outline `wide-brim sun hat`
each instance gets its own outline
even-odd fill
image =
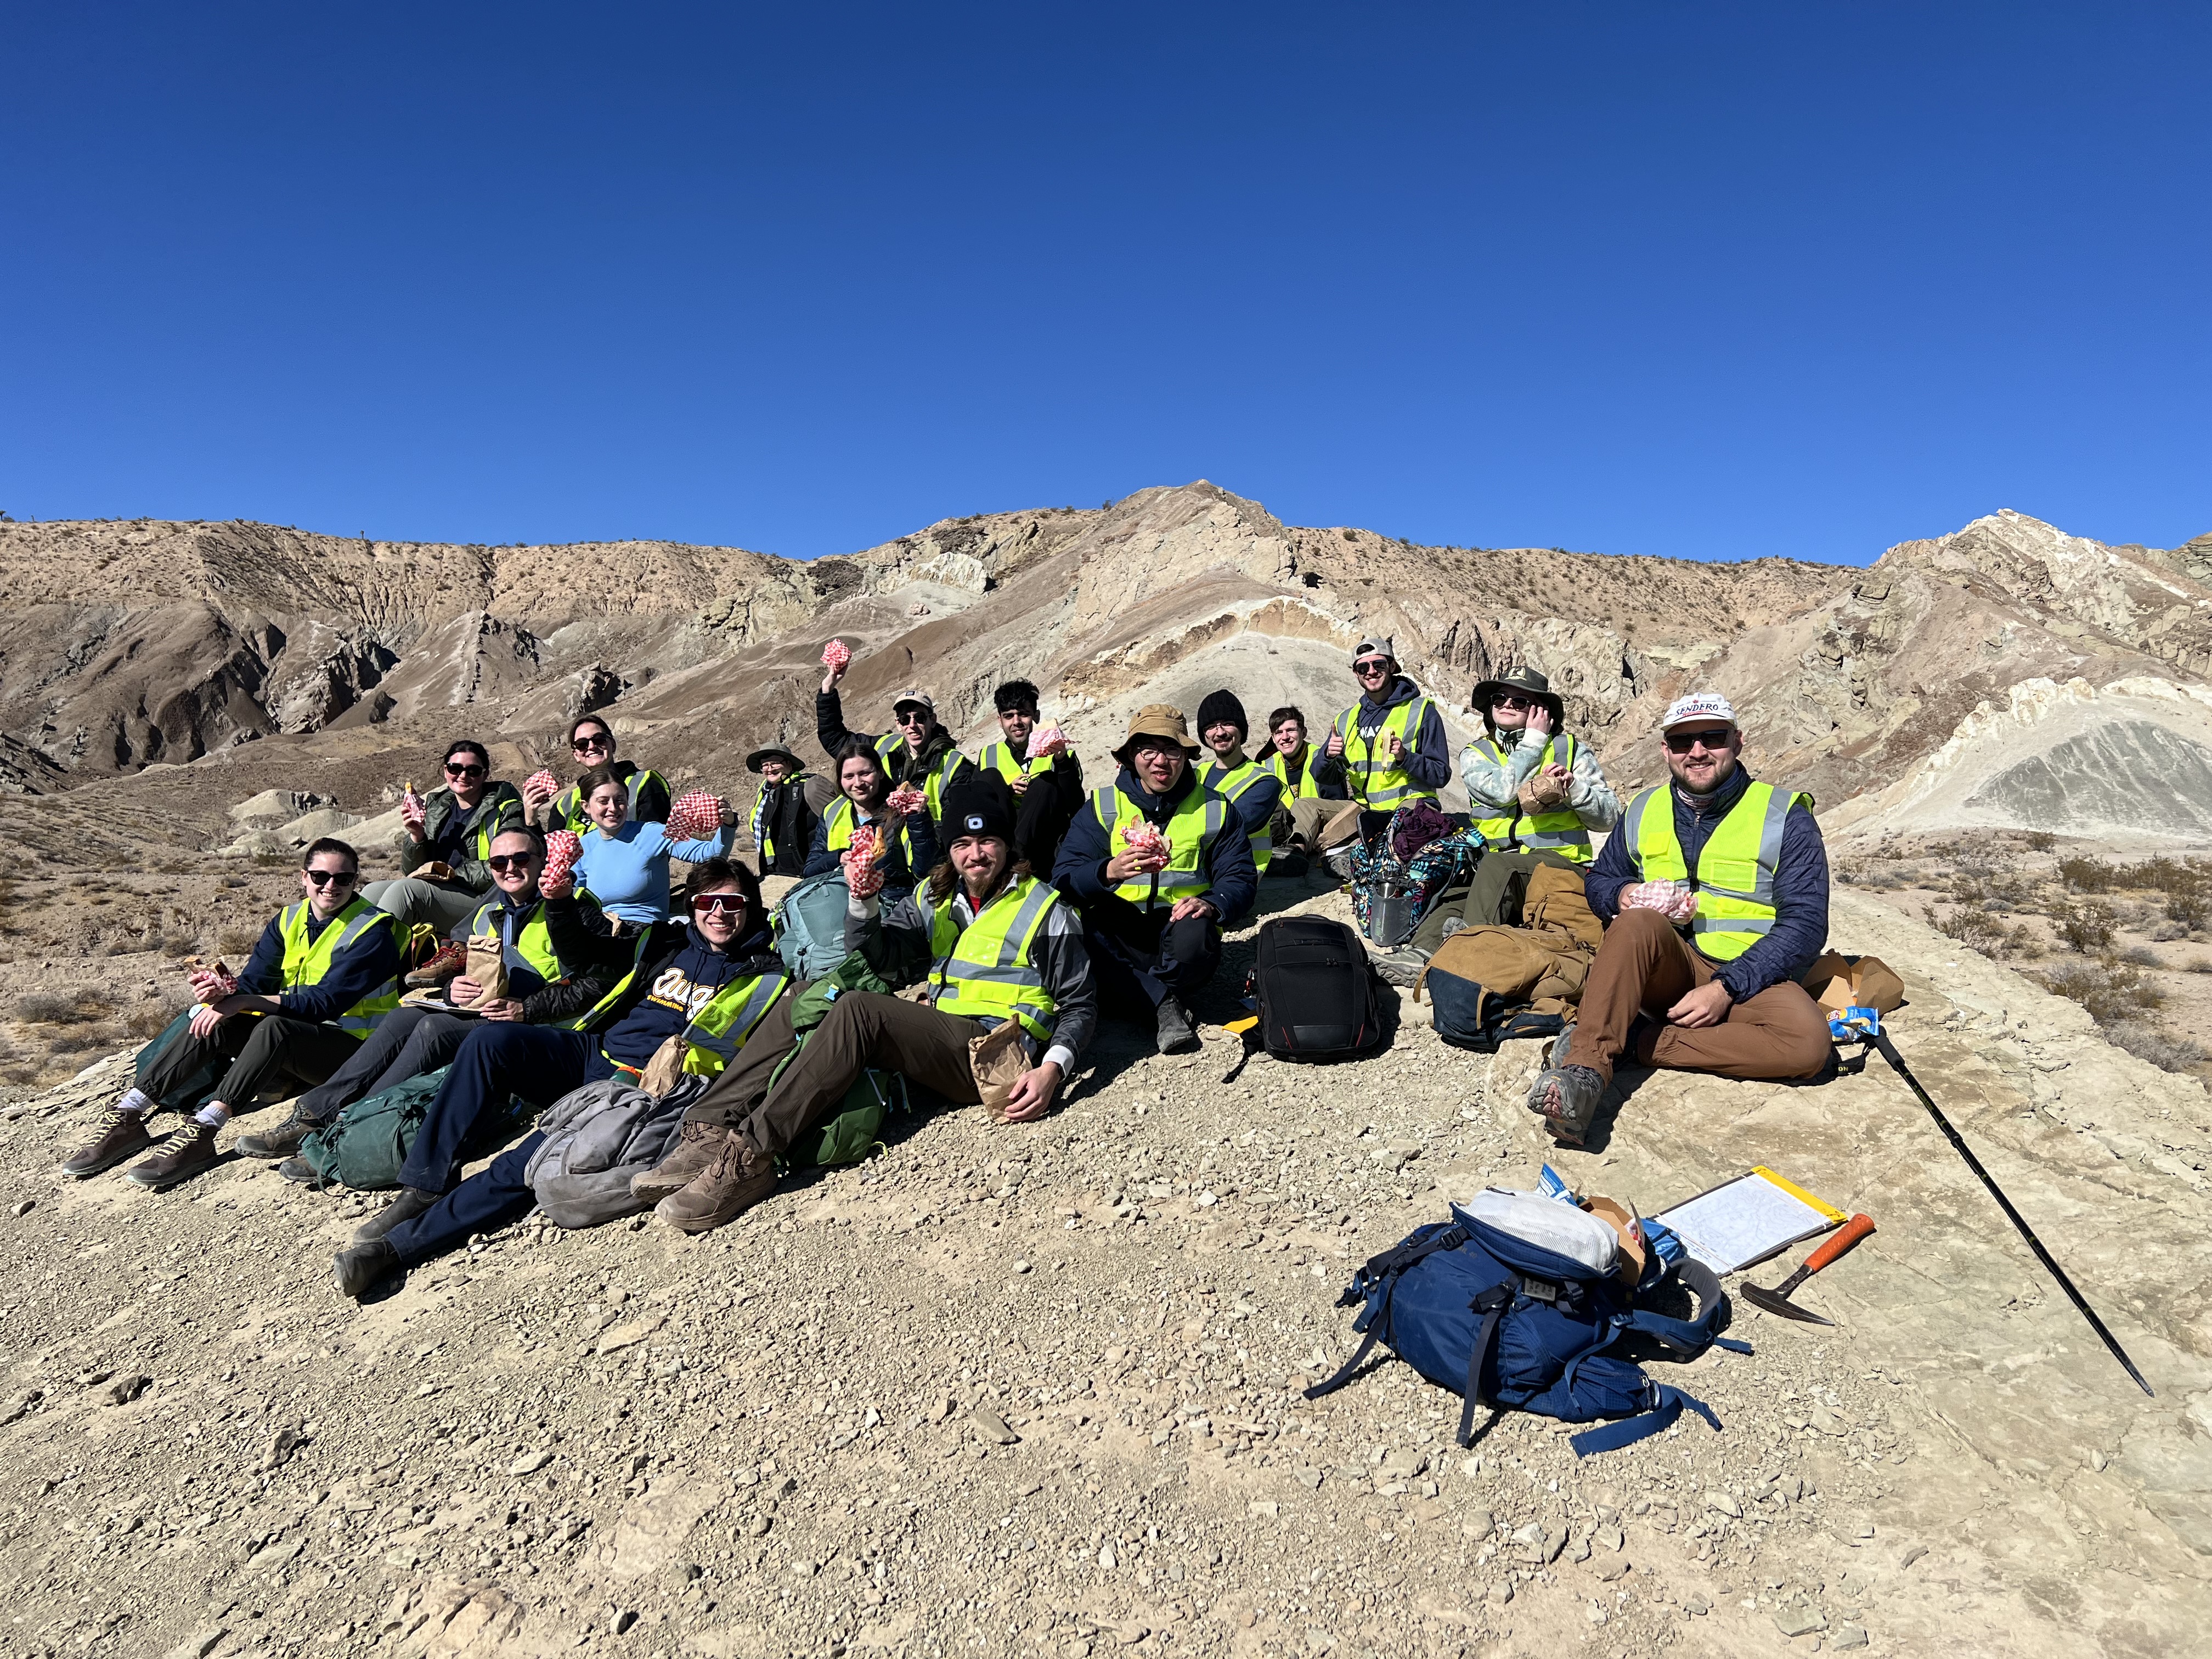
[[[1564,722],[1563,700],[1550,689],[1547,677],[1534,668],[1524,666],[1515,669],[1501,677],[1480,682],[1472,691],[1468,708],[1486,717],[1495,696],[1501,691],[1516,692],[1547,708],[1555,728]]]
[[[780,745],[770,745],[756,750],[748,755],[744,763],[747,769],[756,775],[761,772],[766,761],[772,759],[780,759],[785,762],[795,771],[804,770],[804,763],[795,753]]]
[[[1132,719],[1123,743],[1111,752],[1116,760],[1127,765],[1132,747],[1139,738],[1148,737],[1167,739],[1182,748],[1188,757],[1195,758],[1200,751],[1190,738],[1187,719],[1179,707],[1165,704],[1145,705]]]

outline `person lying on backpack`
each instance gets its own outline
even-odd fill
[[[1730,702],[1714,692],[1679,698],[1662,720],[1662,752],[1672,781],[1638,794],[1584,878],[1587,900],[1607,929],[1583,991],[1577,1022],[1532,1088],[1527,1103],[1562,1144],[1579,1145],[1618,1060],[1755,1080],[1815,1077],[1826,1067],[1832,1048],[1824,1015],[1797,981],[1826,946],[1830,874],[1810,796],[1753,781],[1740,766],[1743,738]]]
[[[888,805],[893,785],[878,757],[862,739],[850,741],[838,761],[839,795],[823,813],[803,872],[808,878],[838,870],[843,852],[852,844],[855,830],[863,823],[873,827],[880,847],[888,840],[890,850],[878,861],[888,890],[898,894],[912,890],[920,876],[937,862],[938,845],[933,814],[927,804],[918,804],[902,817]]]
[[[831,785],[807,772],[797,755],[777,744],[753,751],[745,758],[746,768],[763,780],[752,808],[750,828],[755,843],[758,875],[801,878],[822,810],[830,804]]]
[[[1224,688],[1209,693],[1200,703],[1198,736],[1213,757],[1200,770],[1200,781],[1230,801],[1246,832],[1258,874],[1268,875],[1273,857],[1272,831],[1282,788],[1276,775],[1245,755],[1243,748],[1249,738],[1249,722],[1240,699]],[[1302,856],[1286,852],[1285,874],[1303,874],[1307,866]]]
[[[1585,865],[1592,859],[1590,830],[1608,830],[1620,818],[1620,805],[1605,779],[1594,751],[1564,730],[1564,706],[1541,672],[1527,667],[1476,685],[1469,704],[1483,719],[1486,734],[1463,749],[1461,763],[1474,826],[1490,844],[1510,850],[1550,852]]]
[[[696,866],[686,885],[684,918],[614,935],[591,931],[591,913],[567,882],[546,883],[544,916],[556,953],[611,986],[595,1005],[559,1028],[509,1021],[481,1023],[464,1038],[399,1171],[400,1194],[356,1235],[357,1243],[368,1242],[424,1213],[459,1183],[460,1169],[480,1132],[495,1125],[511,1095],[539,1109],[580,1085],[619,1074],[639,1078],[665,1041],[683,1030],[702,1006],[739,1006],[761,978],[788,973],[773,953],[754,878],[717,859]],[[714,890],[709,882],[737,882],[745,902],[735,911],[744,930],[725,938],[725,908],[711,905],[713,926],[706,926],[696,901]]]
[[[893,730],[879,736],[851,732],[844,725],[839,687],[848,665],[840,664],[827,669],[817,702],[817,738],[827,755],[840,759],[855,741],[871,749],[883,763],[894,787],[909,783],[924,791],[933,820],[940,815],[942,793],[958,776],[975,774],[975,767],[956,746],[951,733],[939,722],[932,696],[920,690],[902,690],[892,700]]]
[[[1029,746],[1039,724],[1039,693],[1034,683],[1018,678],[998,685],[993,696],[1003,739],[986,745],[977,757],[979,770],[1004,779],[1017,801],[1016,847],[1018,856],[1036,869],[1050,870],[1068,824],[1085,799],[1081,763],[1072,749],[1032,759],[1027,758]]]
[[[337,1071],[295,1101],[290,1118],[267,1132],[240,1137],[236,1150],[246,1158],[278,1161],[278,1175],[303,1185],[321,1186],[324,1177],[298,1153],[307,1135],[335,1121],[345,1108],[450,1064],[469,1032],[482,1020],[515,1020],[535,1024],[560,1024],[591,1008],[611,987],[611,978],[594,978],[561,959],[553,947],[538,886],[543,843],[528,829],[515,827],[495,836],[487,860],[495,891],[452,931],[451,939],[465,945],[469,938],[497,934],[501,939],[507,987],[505,995],[490,1000],[465,972],[447,981],[434,1002],[404,1005],[392,1011]],[[594,915],[587,920],[595,933],[605,930]]]
[[[720,830],[712,839],[679,840],[670,835],[666,823],[629,818],[625,786],[610,766],[589,769],[578,781],[591,833],[584,835],[574,867],[578,878],[605,914],[633,927],[645,927],[668,920],[671,859],[694,864],[727,857],[732,847],[736,813],[726,799],[717,798]]]
[[[913,893],[895,901],[865,878],[855,887],[850,903],[847,941],[889,984],[904,981],[923,963],[929,1005],[860,989],[836,997],[779,1077],[770,1054],[792,1020],[788,1006],[769,1016],[767,1046],[726,1068],[688,1114],[684,1140],[659,1168],[633,1181],[633,1193],[658,1200],[656,1214],[687,1232],[721,1226],[775,1192],[775,1158],[834,1115],[866,1069],[890,1070],[957,1104],[980,1100],[969,1044],[1010,1020],[1018,1021],[1027,1067],[1012,1090],[1007,1121],[1032,1121],[1047,1112],[1095,1030],[1096,1000],[1090,961],[1073,908],[1015,857],[1013,799],[999,779],[977,777],[954,785],[943,802],[951,853]]]
[[[358,857],[347,842],[323,837],[307,848],[300,876],[301,898],[270,921],[234,982],[210,968],[195,972],[190,981],[198,1006],[188,1024],[165,1036],[142,1066],[141,1081],[104,1114],[98,1136],[63,1164],[64,1175],[85,1179],[156,1145],[145,1121],[156,1106],[185,1110],[199,1098],[212,1067],[222,1067],[211,1097],[159,1149],[125,1174],[133,1183],[163,1191],[217,1163],[216,1133],[235,1110],[248,1109],[265,1086],[280,1079],[296,1087],[320,1083],[349,1059],[398,1001],[399,945],[392,917],[357,896]]]
[[[1184,715],[1171,705],[1154,704],[1139,710],[1115,757],[1122,765],[1115,786],[1097,791],[1064,840],[1054,879],[1081,910],[1088,947],[1109,1001],[1150,1014],[1161,1054],[1194,1052],[1200,1044],[1188,1011],[1188,1000],[1212,978],[1222,958],[1221,929],[1239,921],[1253,905],[1259,887],[1249,839],[1229,803],[1199,780]],[[1132,845],[1131,836],[1144,839],[1156,832],[1164,847],[1151,851]]]
[[[408,841],[402,854],[403,878],[368,883],[361,897],[395,916],[403,931],[426,921],[443,932],[471,914],[494,884],[486,863],[491,841],[500,830],[523,821],[521,798],[512,785],[489,779],[489,757],[484,746],[471,738],[450,744],[443,764],[446,783],[416,802],[411,793],[403,798],[400,811]]]
[[[671,805],[671,789],[665,779],[655,771],[616,758],[617,740],[610,726],[598,716],[587,714],[573,722],[568,742],[577,764],[585,769],[608,767],[626,788],[626,817],[640,822],[665,822]],[[589,831],[592,825],[580,782],[556,793],[542,773],[525,781],[521,793],[526,819],[546,834],[562,830],[582,836]]]
[[[690,923],[664,925],[678,948],[653,953],[637,981],[638,998],[604,1036],[599,1053],[611,1063],[581,1068],[599,1077],[635,1072],[672,1038],[683,1042],[683,1079],[711,1079],[733,1063],[761,1054],[772,1066],[793,1044],[786,1004],[793,981],[773,951],[757,878],[740,866],[716,859],[695,866],[682,894]],[[527,1214],[536,1201],[526,1172],[546,1136],[535,1129],[481,1171],[414,1206],[406,1191],[334,1260],[335,1276],[341,1292],[359,1299],[391,1274],[462,1246],[471,1235],[489,1231]],[[591,1080],[564,1069],[570,1089]],[[612,1063],[617,1054],[630,1056],[630,1064]]]

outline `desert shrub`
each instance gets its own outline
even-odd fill
[[[142,1001],[122,1018],[123,1030],[131,1036],[143,1040],[157,1035],[175,1018],[176,1009],[155,1000]]]
[[[2001,946],[2005,938],[2002,926],[1979,908],[1960,905],[1944,915],[1931,904],[1923,908],[1924,918],[1939,932],[1976,951],[1988,952]]]
[[[2143,981],[2138,970],[2126,963],[2075,959],[2058,962],[2044,969],[2040,976],[2046,989],[2079,1003],[2100,1026],[2136,1018],[2163,1005],[2164,997],[2157,989]]]
[[[2043,941],[2032,928],[2023,923],[2014,925],[2006,933],[2003,950],[2008,956],[2030,959],[2040,957],[2045,951]]]
[[[2103,1026],[2103,1036],[2113,1044],[2166,1072],[2185,1073],[2207,1059],[2207,1052],[2197,1043],[2139,1020],[2121,1019]]]
[[[74,995],[40,993],[20,998],[15,1006],[16,1017],[25,1022],[41,1024],[63,1025],[86,1024],[100,1020],[114,1012],[115,1003],[96,992]]]
[[[2024,838],[2026,844],[2031,850],[2040,853],[2051,851],[2055,848],[2057,838],[2052,832],[2038,830],[2027,832]]]
[[[190,934],[170,934],[160,939],[156,946],[166,957],[179,958],[193,952],[196,941]]]
[[[2212,923],[2212,886],[2166,893],[2164,904],[2170,924],[2189,933],[2201,931]]]
[[[249,954],[258,941],[258,931],[233,925],[222,927],[216,932],[214,947],[217,952],[227,957],[244,957]],[[245,965],[242,961],[233,965],[241,968]]]
[[[2172,942],[2187,939],[2191,930],[2179,922],[2168,921],[2158,924],[2151,929],[2150,937],[2154,943]]]
[[[2110,941],[2117,920],[2110,905],[2093,900],[2063,903],[2053,908],[2052,917],[2060,938],[2072,951],[2091,955],[2103,949]]]
[[[2140,968],[2157,969],[2162,965],[2158,956],[2146,946],[2138,945],[2128,947],[2114,957],[2117,962]]]
[[[2110,891],[2114,884],[2112,868],[2094,859],[2079,855],[2071,855],[2059,860],[2057,866],[2058,877],[2069,891],[2078,893],[2101,893]]]

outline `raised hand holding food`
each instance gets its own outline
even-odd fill
[[[545,896],[560,897],[568,896],[573,889],[573,870],[582,851],[581,840],[575,833],[565,830],[551,832],[547,836],[544,863],[539,883],[539,891]]]
[[[927,804],[927,794],[923,789],[911,783],[904,783],[893,789],[887,797],[886,806],[892,812],[902,817],[924,809]]]
[[[665,831],[672,840],[698,840],[712,836],[721,825],[724,804],[719,797],[695,789],[677,799],[672,805],[665,823]]]

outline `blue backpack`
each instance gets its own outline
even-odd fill
[[[1333,1376],[1304,1393],[1312,1400],[1345,1385],[1379,1342],[1430,1380],[1464,1396],[1457,1443],[1469,1447],[1475,1407],[1524,1410],[1571,1423],[1607,1422],[1570,1439],[1577,1456],[1626,1446],[1668,1428],[1686,1405],[1717,1431],[1719,1420],[1705,1405],[1647,1376],[1638,1364],[1607,1352],[1631,1333],[1642,1333],[1690,1359],[1714,1344],[1747,1354],[1749,1345],[1714,1334],[1725,1297],[1710,1268],[1686,1259],[1675,1271],[1699,1301],[1698,1317],[1686,1322],[1636,1306],[1638,1297],[1664,1280],[1664,1272],[1647,1272],[1646,1283],[1632,1294],[1607,1273],[1504,1231],[1454,1206],[1454,1220],[1427,1224],[1358,1269],[1337,1305],[1365,1304],[1353,1327],[1364,1339],[1354,1357]]]
[[[841,868],[801,881],[788,891],[773,915],[777,952],[793,975],[802,981],[813,981],[831,973],[848,956],[844,933],[850,888]]]

